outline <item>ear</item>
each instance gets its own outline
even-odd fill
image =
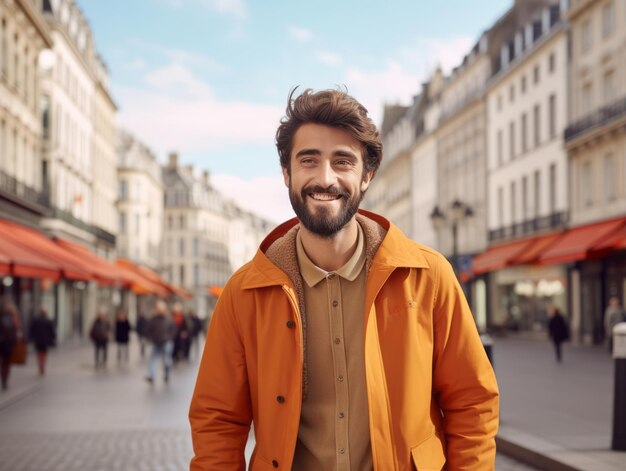
[[[373,171],[368,171],[364,176],[361,183],[361,192],[365,192],[369,186],[370,183],[373,177],[374,173]]]
[[[289,188],[290,179],[289,170],[285,167],[282,168],[285,186],[286,186]]]

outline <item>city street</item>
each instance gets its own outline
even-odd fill
[[[43,381],[36,378],[34,357],[31,352],[28,365],[13,370],[11,388],[0,396],[0,471],[68,471],[75,470],[106,471],[121,470],[126,471],[141,470],[150,471],[187,469],[192,452],[187,416],[187,408],[195,379],[196,363],[176,368],[169,385],[164,385],[160,376],[153,387],[144,382],[146,361],[139,358],[137,350],[132,349],[129,367],[117,367],[114,346],[109,348],[109,366],[106,372],[95,373],[92,366],[92,351],[90,346],[70,346],[51,353],[49,373]],[[533,469],[499,454],[496,469],[500,471],[527,471]],[[253,444],[251,440],[248,450],[249,457]]]

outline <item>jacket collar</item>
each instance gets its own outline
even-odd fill
[[[410,268],[430,268],[426,259],[414,242],[406,237],[399,228],[380,215],[364,210],[359,210],[357,218],[364,223],[370,225],[374,223],[379,226],[385,234],[371,262],[371,267],[379,269]],[[242,286],[244,290],[290,283],[290,277],[265,255],[270,246],[283,237],[300,223],[297,218],[293,218],[278,226],[264,239],[251,263],[250,268],[246,274]]]

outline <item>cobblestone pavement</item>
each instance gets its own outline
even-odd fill
[[[90,348],[75,348],[70,352],[53,352],[50,359],[50,369],[45,379],[37,381],[33,357],[27,366],[16,369],[12,375],[16,388],[21,383],[39,381],[37,389],[20,400],[0,409],[0,471],[163,471],[188,469],[192,451],[187,415],[187,411],[196,375],[196,364],[183,365],[175,369],[169,385],[163,384],[160,377],[152,387],[142,379],[148,365],[132,350],[129,366],[119,367],[109,360],[109,371],[95,373],[91,367],[92,353]],[[497,471],[530,471],[534,469],[499,454],[496,461]],[[250,456],[254,441],[250,440],[246,455]],[[114,348],[109,358],[114,359]]]

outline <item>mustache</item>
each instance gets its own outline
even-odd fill
[[[343,197],[348,198],[350,197],[350,193],[340,187],[332,185],[327,187],[323,187],[320,185],[310,185],[305,187],[301,191],[301,195],[304,199],[307,194],[314,193],[325,193],[339,196]]]

